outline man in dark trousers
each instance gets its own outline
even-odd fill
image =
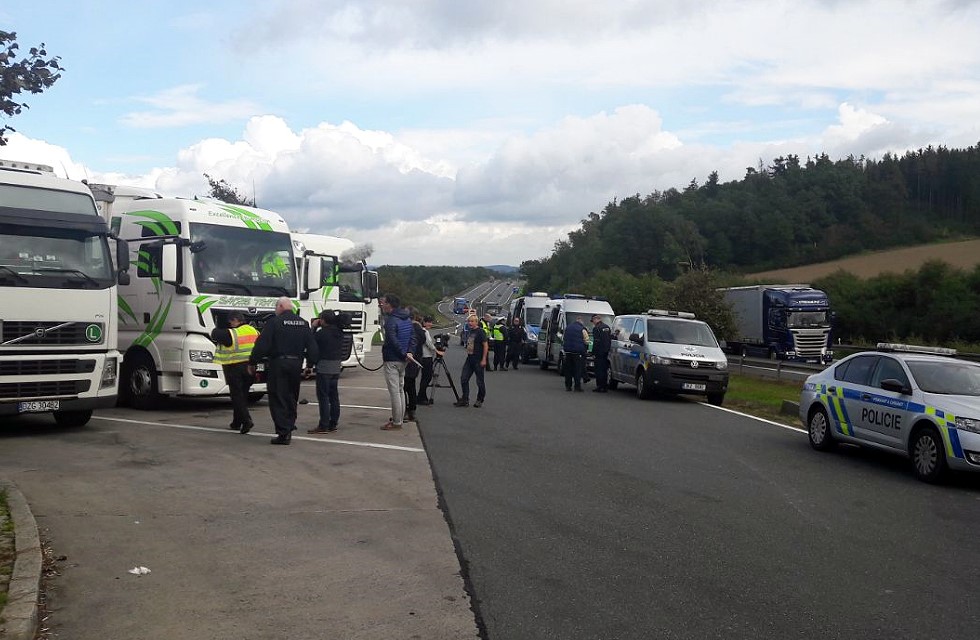
[[[229,388],[233,409],[233,417],[228,429],[239,430],[241,434],[247,434],[253,426],[248,407],[247,395],[254,378],[248,369],[248,363],[259,333],[253,326],[244,323],[244,318],[241,312],[233,311],[228,315],[228,328],[216,328],[212,331],[211,338],[216,344],[215,363],[222,366],[224,378]]]
[[[514,317],[512,326],[507,330],[507,353],[504,367],[505,371],[510,365],[516,371],[523,352],[526,339],[526,333],[519,317]]]
[[[271,444],[290,445],[292,431],[296,429],[297,406],[304,359],[308,368],[313,368],[319,357],[318,349],[310,325],[294,312],[292,301],[287,296],[277,299],[275,317],[266,324],[256,342],[249,362],[252,367],[262,359],[267,358],[267,382],[270,404],[270,411],[278,437],[271,440]]]
[[[489,347],[486,335],[481,327],[479,318],[475,314],[468,317],[469,330],[467,339],[466,350],[467,354],[462,368],[461,377],[462,396],[453,406],[458,407],[469,407],[469,381],[472,376],[476,375],[477,389],[477,399],[473,406],[478,408],[482,406],[486,392],[484,375],[487,365],[487,360]]]
[[[583,392],[582,381],[585,369],[588,340],[588,332],[580,320],[576,319],[566,326],[563,337],[564,378],[566,391],[572,391],[574,382],[574,391]]]
[[[611,328],[602,321],[602,317],[598,314],[594,314],[591,319],[593,326],[592,334],[593,344],[592,351],[594,358],[596,382],[596,388],[592,391],[600,393],[606,393],[608,389],[609,355],[611,344]]]

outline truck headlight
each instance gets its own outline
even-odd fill
[[[974,418],[956,417],[955,420],[956,427],[960,429],[976,433],[980,433],[980,420]]]
[[[117,359],[113,357],[111,358],[107,358],[104,365],[100,385],[100,389],[102,389],[115,386],[117,377]]]
[[[200,350],[189,350],[189,357],[191,362],[196,362],[211,363],[214,359],[214,353],[210,351]]]

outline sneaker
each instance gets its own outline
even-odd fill
[[[270,440],[270,444],[275,445],[290,445],[290,439],[286,438],[277,437]]]
[[[379,428],[382,430],[398,430],[402,429],[402,424],[396,424],[389,422]]]
[[[455,407],[468,407],[470,403],[466,400],[459,400],[452,405]]]
[[[473,407],[477,408],[481,407],[483,403],[481,400],[477,400],[473,405]]]

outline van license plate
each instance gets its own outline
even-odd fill
[[[18,403],[18,413],[39,412],[56,411],[60,409],[60,401],[56,400],[50,401],[31,401]]]
[[[706,384],[690,383],[682,383],[682,390],[699,391],[706,391]]]

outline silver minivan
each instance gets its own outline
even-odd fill
[[[729,376],[727,359],[710,327],[690,313],[652,309],[643,314],[616,315],[612,328],[612,342],[610,352],[610,389],[621,383],[636,385],[637,396],[645,400],[656,393],[671,394],[694,394],[706,396],[709,403],[721,406],[727,391]]]

